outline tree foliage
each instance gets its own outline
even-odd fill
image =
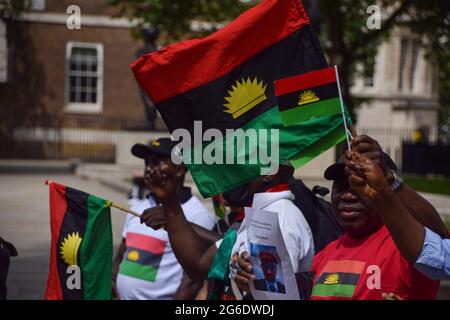
[[[30,7],[31,7],[31,0],[0,0],[0,18],[5,19],[13,18],[21,14],[22,13]]]
[[[450,106],[450,93],[449,40],[449,23],[450,1],[436,0],[377,0],[304,0],[305,6],[310,10],[310,15],[318,18],[313,21],[319,32],[322,46],[330,64],[338,65],[343,96],[352,115],[361,101],[351,95],[350,89],[354,76],[367,76],[373,74],[375,58],[380,42],[388,39],[394,27],[402,25],[411,27],[417,34],[424,35],[430,44],[428,57],[438,63],[441,105]],[[175,41],[179,39],[197,35],[192,35],[189,26],[193,20],[216,22],[225,22],[233,19],[242,12],[260,1],[216,0],[107,0],[119,8],[119,15],[129,15],[140,19],[144,22],[157,26],[166,34],[169,41]],[[376,30],[369,30],[365,24],[370,14],[366,12],[368,7],[376,3],[381,9],[382,17],[381,28]]]

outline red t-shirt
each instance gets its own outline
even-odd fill
[[[361,300],[375,300],[382,299],[382,293],[394,293],[403,299],[435,299],[439,288],[439,281],[433,281],[415,269],[413,265],[406,261],[399,252],[387,228],[384,226],[367,238],[357,239],[351,237],[346,233],[338,239],[330,244],[315,256],[311,270],[315,273],[314,285],[311,299],[318,300],[344,300],[348,299]]]

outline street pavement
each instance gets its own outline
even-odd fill
[[[112,201],[127,204],[126,194],[129,186],[130,171],[124,174],[104,168],[100,174],[95,175],[95,170],[84,170],[84,174],[59,173],[48,170],[44,173],[28,173],[0,174],[0,236],[16,246],[19,256],[12,258],[8,280],[8,299],[43,299],[45,291],[49,261],[50,239],[49,212],[49,200],[48,187],[44,184],[46,179],[50,179]],[[114,243],[116,249],[121,239],[121,231],[126,214],[116,209],[112,209],[112,219]],[[450,209],[450,197],[431,195],[424,195],[438,208]],[[444,282],[439,297],[443,299],[450,299],[450,282]],[[310,188],[316,184],[330,187],[322,181],[304,181]],[[186,183],[194,188],[194,194],[199,194],[189,176]],[[205,205],[211,210],[211,200],[203,200]]]
[[[43,299],[45,290],[48,271],[50,243],[49,206],[49,197],[48,188],[44,183],[47,178],[104,198],[126,204],[126,194],[107,187],[96,181],[82,179],[70,174],[0,174],[0,236],[15,245],[19,253],[18,257],[11,258],[10,270],[7,283],[8,287],[8,299]],[[112,208],[112,222],[115,248],[120,241],[122,225],[126,215],[118,210]]]

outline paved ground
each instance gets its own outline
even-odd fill
[[[49,178],[59,182],[105,198],[124,203],[126,202],[126,194],[118,192],[94,181],[84,180],[69,174],[0,174],[0,236],[14,244],[19,252],[19,257],[12,258],[8,280],[8,299],[43,299],[45,290],[49,259],[50,238],[48,188],[44,185],[44,181]],[[114,209],[112,215],[114,238],[116,245],[120,238],[120,233],[125,216],[119,211]]]
[[[102,180],[96,179],[94,170],[85,170],[84,174],[76,176],[69,173],[52,173],[53,169],[45,171],[48,173],[32,173],[35,169],[29,171],[25,174],[0,174],[0,236],[14,244],[19,252],[19,257],[12,258],[8,280],[9,299],[42,299],[44,295],[48,270],[50,239],[48,189],[44,184],[46,179],[51,179],[56,181],[102,197],[126,204],[126,192],[130,183],[123,179],[122,173],[104,168],[109,174],[103,170],[103,176],[112,178]],[[114,208],[112,215],[114,240],[116,247],[120,239],[120,234],[125,215]],[[450,197],[427,195],[425,196],[438,208],[450,209]],[[450,299],[450,282],[441,285],[446,288],[440,291],[440,299]],[[317,184],[328,186],[321,181],[305,181],[309,187]],[[210,207],[212,202],[208,200],[204,202]],[[193,184],[188,178],[188,184]]]

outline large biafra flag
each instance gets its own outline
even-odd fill
[[[47,282],[46,299],[57,300],[99,299],[104,300],[111,299],[112,295],[111,281],[112,277],[112,232],[109,201],[97,197],[75,189],[53,182],[49,180],[50,196],[50,214],[51,238],[50,269]]]
[[[337,113],[316,117],[297,125],[283,126],[274,90],[274,81],[328,67],[326,61],[303,5],[299,0],[265,0],[247,11],[219,31],[202,39],[190,40],[175,44],[141,57],[132,64],[132,69],[138,82],[154,102],[162,117],[171,132],[181,128],[187,129],[195,141],[199,128],[194,126],[194,121],[202,121],[201,132],[217,128],[222,135],[230,137],[229,129],[278,129],[280,134],[274,138],[279,139],[279,154],[276,159],[280,164],[290,159],[297,168],[345,138],[342,115]],[[232,161],[208,163],[191,161],[198,153],[219,145],[227,155],[231,154],[237,157],[255,155],[264,144],[270,146],[272,135],[252,145],[229,145],[225,138],[215,137],[211,142],[192,143],[191,151],[182,155],[202,196],[209,197],[249,181],[261,174],[261,168],[266,164],[258,158],[257,163]]]

